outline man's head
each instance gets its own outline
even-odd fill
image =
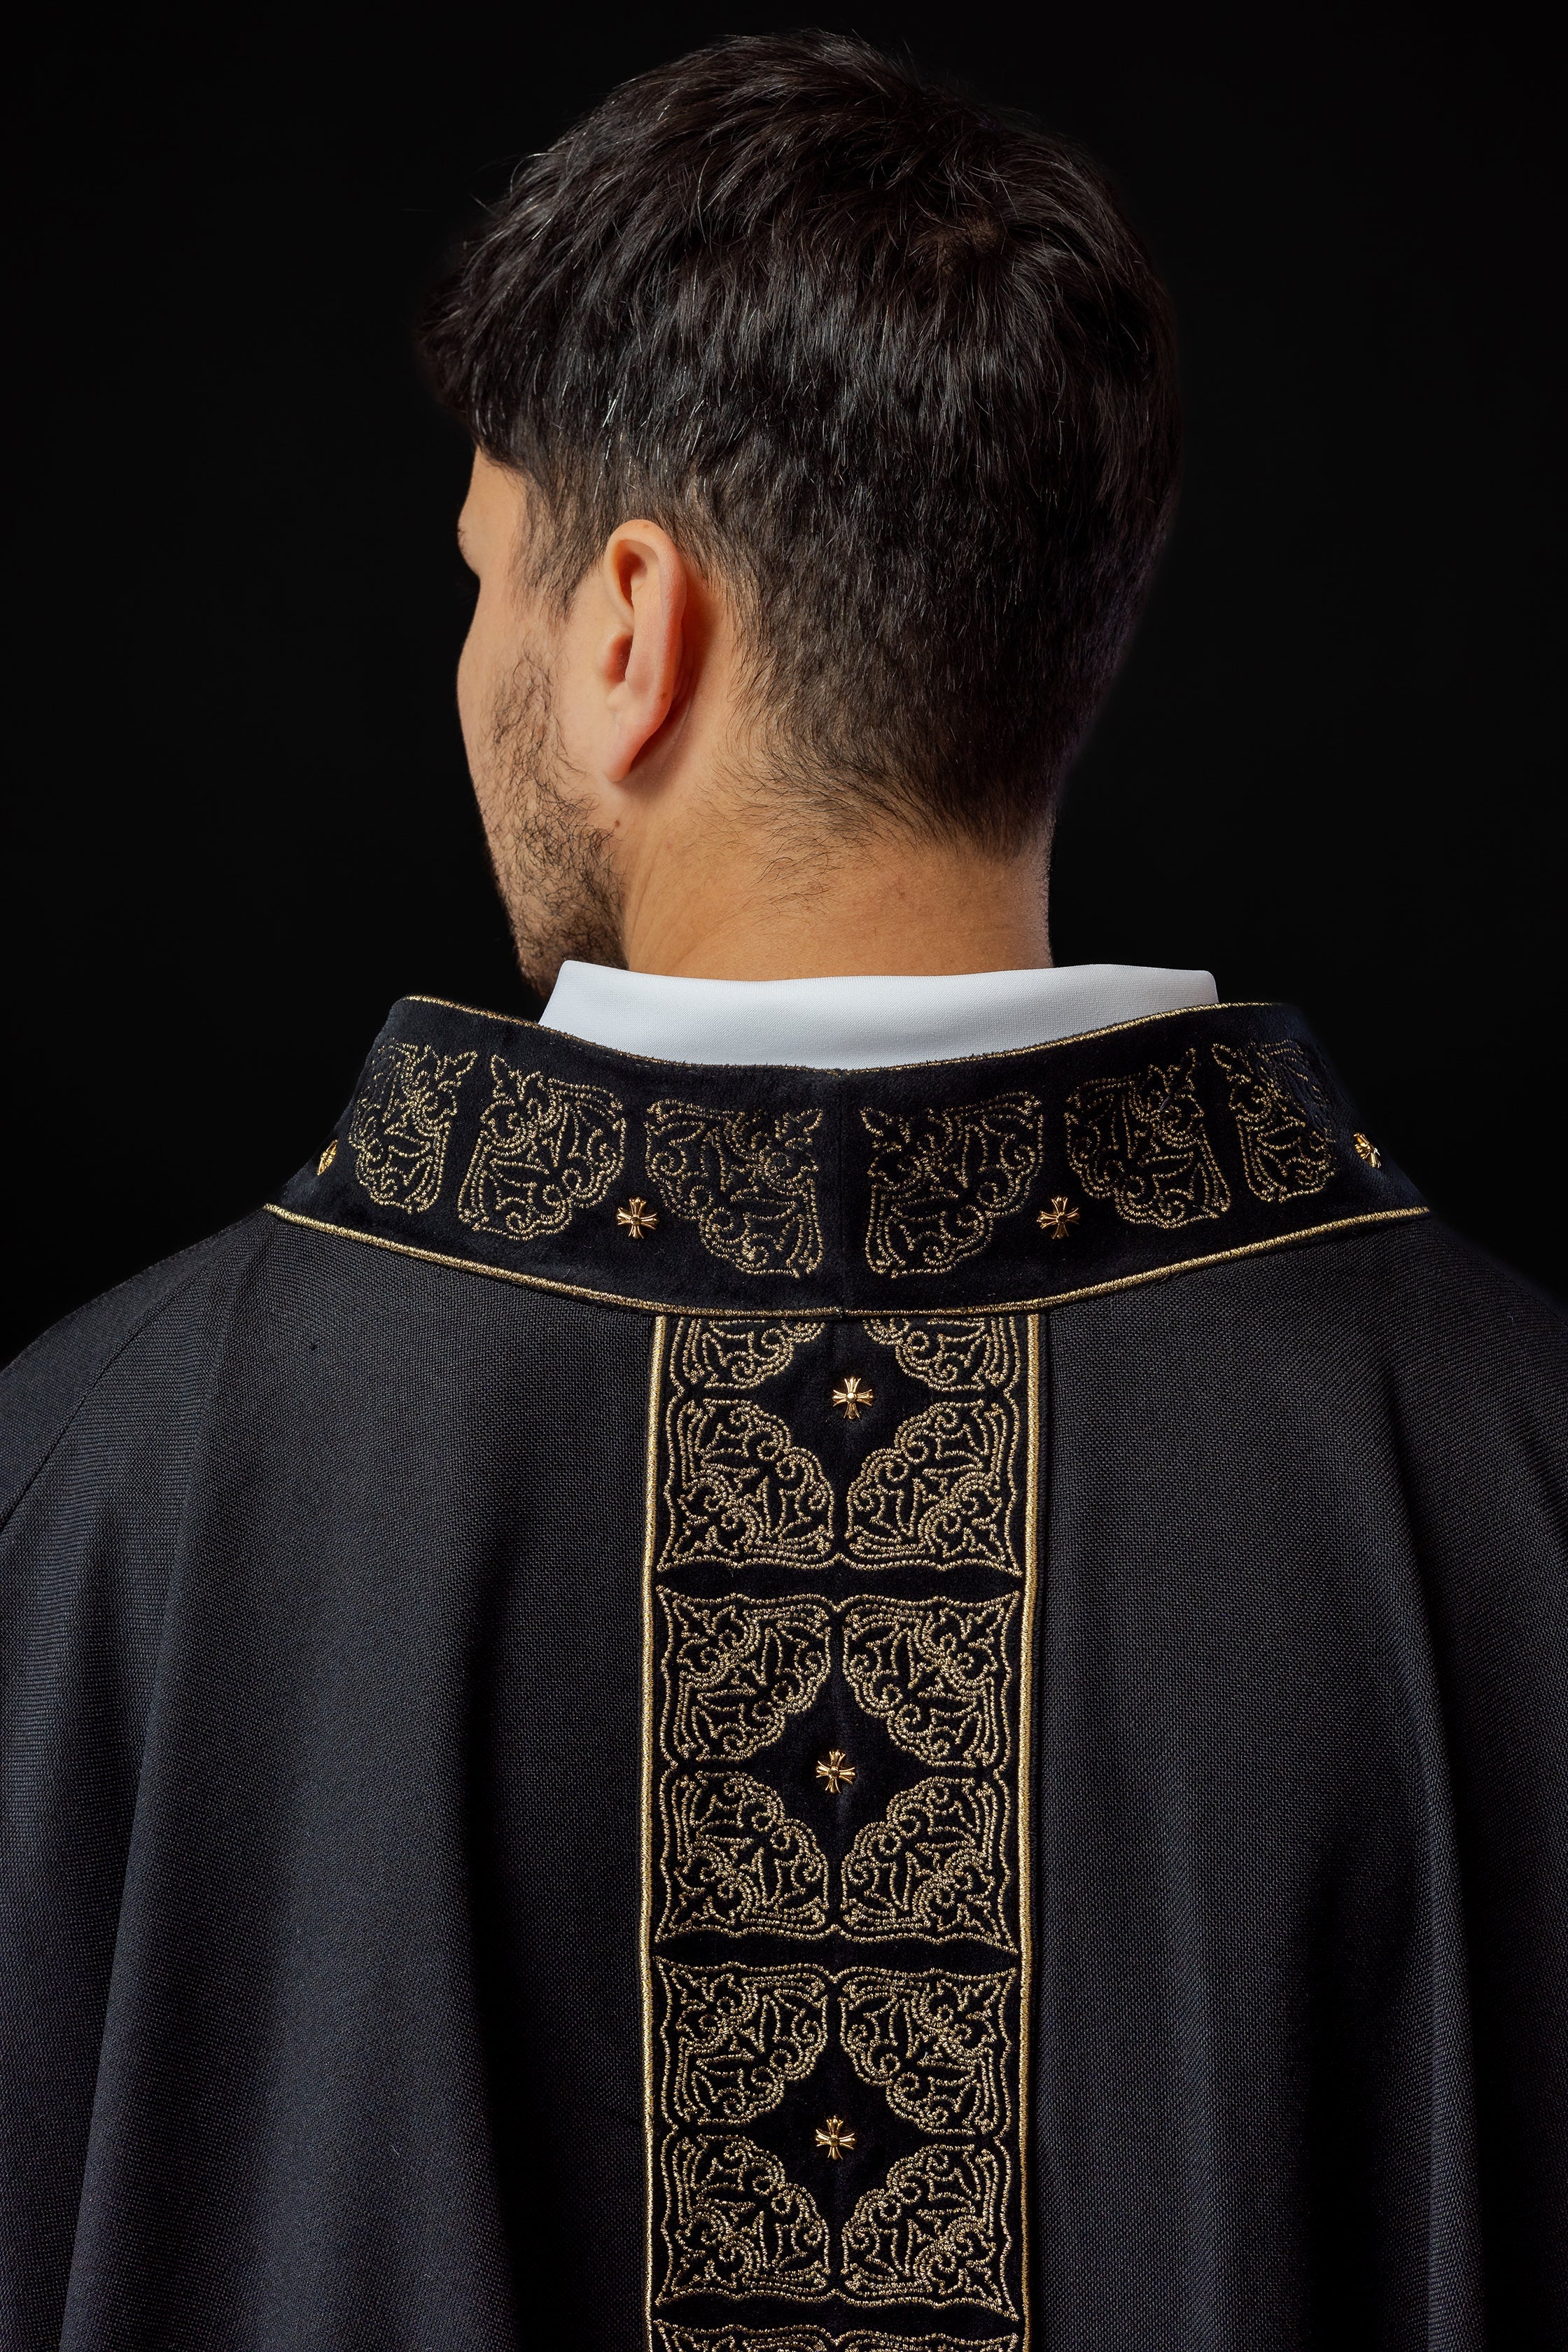
[[[866,836],[957,842],[1003,860],[1046,838],[1056,793],[1139,612],[1173,502],[1180,430],[1170,309],[1152,266],[1096,171],[1059,141],[927,84],[856,41],[816,35],[732,40],[627,82],[554,146],[526,163],[431,310],[426,342],[439,388],[479,451],[463,534],[482,588],[459,688],[470,761],[525,969],[542,983],[565,952],[618,959],[628,889],[658,887],[623,853],[644,800],[701,744],[704,824],[769,827],[781,871]]]

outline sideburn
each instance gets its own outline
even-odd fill
[[[479,794],[492,871],[510,923],[521,970],[531,987],[547,997],[563,962],[571,959],[624,969],[621,887],[608,856],[605,840],[590,820],[587,803],[572,795],[573,772],[563,757],[546,672],[526,655],[520,660],[492,712],[486,778]]]

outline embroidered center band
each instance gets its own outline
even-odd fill
[[[1030,1929],[1028,1806],[1038,1383],[1032,1318],[779,1321],[660,1318],[655,1327],[648,1466],[644,1973],[647,2074],[650,2343],[667,2352],[1022,2352],[1026,2330],[1026,2101]],[[835,1403],[852,1383],[860,1410],[851,1418]]]

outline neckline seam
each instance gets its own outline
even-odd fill
[[[420,992],[400,998],[392,1009],[395,1016],[399,1004],[424,1004],[564,1041],[579,1050],[658,1068],[689,1071],[774,1072],[840,1084],[897,1073],[947,1070],[1047,1054],[1057,1049],[1149,1026],[1158,1023],[1251,1010],[1285,1010],[1279,1000],[1216,1000],[1197,1005],[1175,1007],[1026,1045],[936,1058],[844,1067],[779,1062],[691,1062],[606,1045],[522,1016],[501,1013]]]

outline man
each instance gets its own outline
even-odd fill
[[[817,37],[732,42],[632,82],[519,175],[431,315],[433,371],[477,449],[460,536],[480,587],[458,688],[471,769],[523,970],[551,998],[539,1027],[417,997],[395,1008],[339,1128],[277,1205],[84,1310],[13,1367],[5,1394],[5,2315],[16,2346],[850,2352],[1539,2347],[1568,2339],[1563,2252],[1568,1793],[1561,1327],[1542,1303],[1437,1230],[1289,1010],[1216,1004],[1207,974],[1050,967],[1045,874],[1056,793],[1133,624],[1171,509],[1179,441],[1170,316],[1151,265],[1094,170],[1058,142],[928,87],[855,42]]]

